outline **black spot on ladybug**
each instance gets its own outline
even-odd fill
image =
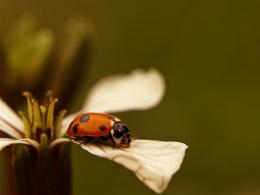
[[[75,124],[77,125],[74,125],[72,131],[73,129],[73,133],[77,133],[78,132],[78,128],[79,124]]]
[[[100,125],[99,128],[102,132],[103,131],[107,129],[106,126],[102,125]]]
[[[80,123],[88,122],[90,118],[89,115],[85,115],[80,118]]]

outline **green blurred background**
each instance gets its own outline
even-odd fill
[[[157,108],[147,111],[122,113],[118,115],[127,122],[135,137],[165,140],[172,140],[184,142],[189,146],[182,168],[173,178],[168,188],[163,194],[194,195],[222,194],[227,195],[260,195],[260,146],[259,142],[260,132],[259,118],[260,114],[260,27],[259,23],[260,13],[260,1],[234,1],[229,0],[211,1],[202,0],[198,1],[175,1],[167,0],[161,1],[79,0],[70,1],[66,0],[47,1],[22,0],[1,0],[1,17],[4,16],[3,29],[24,13],[33,15],[41,28],[48,28],[58,33],[69,18],[76,15],[86,16],[92,21],[94,28],[93,43],[94,47],[88,73],[83,75],[86,89],[104,76],[119,73],[126,73],[136,68],[155,67],[164,74],[167,84],[167,92],[163,101]],[[154,194],[125,169],[106,160],[95,157],[81,150],[77,146],[73,146],[73,194],[125,194]],[[81,90],[81,96],[85,96],[86,90]]]

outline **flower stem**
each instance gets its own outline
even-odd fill
[[[15,147],[15,150],[13,158],[13,165],[16,178],[16,194],[19,195],[31,195],[32,193],[32,171],[30,168],[30,156],[29,151],[27,147],[22,145],[19,145]]]
[[[64,144],[60,146],[58,146],[60,147],[55,149],[57,150],[52,152],[52,157],[54,168],[57,174],[55,178],[56,194],[68,195],[72,194],[71,182],[72,178],[71,161],[70,144]]]
[[[53,173],[51,169],[51,161],[49,152],[48,147],[48,138],[46,134],[42,134],[41,137],[39,158],[38,165],[36,168],[36,173],[38,177],[37,180],[39,190],[35,189],[38,194],[53,194],[53,190],[52,181]]]
[[[70,144],[65,144],[60,146],[53,151],[49,149],[48,138],[46,134],[42,134],[41,139],[41,145],[39,153],[35,149],[30,149],[26,146],[19,145],[15,147],[15,151],[13,161],[13,165],[16,178],[16,187],[17,195],[55,195],[59,194],[66,195],[71,195],[71,171],[70,148]]]

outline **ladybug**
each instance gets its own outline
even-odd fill
[[[97,113],[83,113],[76,116],[69,126],[67,131],[67,135],[70,139],[79,140],[83,143],[101,143],[115,147],[126,148],[130,147],[131,139],[130,133],[128,128],[122,123],[120,119],[114,116],[109,114]]]

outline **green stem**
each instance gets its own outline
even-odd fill
[[[71,150],[70,144],[64,144],[60,146],[59,145],[56,149],[56,151],[52,151],[52,156],[53,164],[57,174],[55,178],[56,194],[58,194],[67,195],[72,194],[71,182],[72,178],[71,161],[71,154],[70,150]]]
[[[15,149],[13,159],[13,163],[16,181],[16,194],[19,195],[31,195],[32,193],[32,186],[31,188],[32,180],[32,171],[30,167],[30,156],[29,151],[27,147],[22,145],[19,145],[15,147]]]
[[[48,138],[46,134],[42,134],[41,138],[41,142],[40,151],[38,152],[34,149],[30,149],[26,146],[16,146],[13,160],[13,164],[16,180],[17,195],[56,195],[60,194],[65,195],[71,195],[71,170],[70,149],[70,145],[66,144],[56,147],[54,151],[49,150]]]
[[[39,189],[35,189],[36,191],[34,192],[40,195],[49,194],[53,194],[53,190],[52,181],[53,174],[51,168],[51,159],[49,154],[48,143],[48,138],[46,134],[42,134],[41,136],[40,145],[39,159],[37,167],[35,167],[36,169],[36,173],[38,177],[37,180],[37,185]]]

